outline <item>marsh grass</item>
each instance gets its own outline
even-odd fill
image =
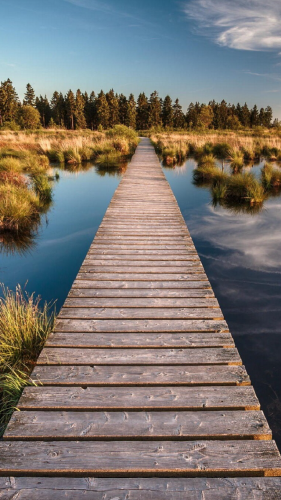
[[[118,166],[122,162],[123,158],[122,154],[118,151],[112,151],[107,153],[101,154],[97,157],[96,162],[97,165],[103,167],[110,168]]]
[[[273,189],[277,190],[281,189],[281,171],[280,167],[275,167],[269,163],[265,163],[265,164],[262,170],[262,183],[265,189],[269,191]]]
[[[39,223],[40,200],[36,193],[25,186],[17,185],[5,182],[5,183],[0,184],[0,230],[4,231],[9,230],[18,232],[28,230],[35,224]]]
[[[51,311],[52,305],[46,303],[40,309],[40,299],[33,294],[29,295],[18,286],[15,293],[2,285],[2,298],[0,298],[0,392],[1,403],[0,424],[3,430],[10,417],[16,405],[22,391],[26,385],[30,385],[29,376],[32,369],[42,349],[48,335],[52,330],[54,322],[54,312]]]

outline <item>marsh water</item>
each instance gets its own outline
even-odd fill
[[[197,249],[251,379],[279,446],[281,448],[281,232],[281,197],[277,196],[268,199],[258,213],[241,212],[234,208],[213,207],[209,189],[195,186],[192,181],[192,173],[196,163],[190,158],[183,166],[163,169],[174,192]],[[57,311],[61,307],[93,239],[112,196],[122,176],[122,171],[118,169],[107,171],[87,164],[82,170],[74,172],[59,170],[60,178],[54,185],[54,197],[52,206],[43,218],[38,233],[28,240],[15,242],[7,240],[0,242],[0,281],[13,290],[19,282],[30,293],[34,291],[48,302],[56,300]],[[261,164],[252,168],[258,176]]]

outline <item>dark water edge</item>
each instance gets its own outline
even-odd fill
[[[213,208],[209,188],[197,188],[192,182],[192,172],[196,162],[189,159],[184,166],[171,169],[164,168],[165,175],[173,190],[205,269],[233,336],[243,362],[248,372],[264,412],[273,431],[274,438],[281,450],[281,279],[281,197],[275,197],[266,201],[261,211],[255,214],[238,213],[219,207]]]

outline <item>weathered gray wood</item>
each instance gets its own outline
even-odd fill
[[[115,273],[109,272],[98,272],[94,273],[88,272],[81,272],[81,269],[77,276],[76,280],[88,280],[113,281],[167,281],[171,282],[172,281],[207,281],[207,277],[204,273],[196,272],[189,272],[188,274],[182,273],[137,273],[121,272]]]
[[[121,319],[189,319],[193,320],[200,319],[210,319],[219,320],[224,319],[220,307],[212,307],[194,308],[190,307],[186,308],[182,307],[167,308],[155,307],[151,308],[147,307],[133,307],[129,306],[124,308],[118,307],[114,308],[82,307],[63,307],[60,313],[60,318],[64,319]]]
[[[174,261],[162,261],[136,260],[116,260],[110,260],[112,261],[95,259],[87,257],[83,263],[83,267],[91,267],[89,268],[114,266],[124,268],[131,267],[135,267],[137,268],[142,267],[146,268],[149,267],[158,269],[159,267],[170,268],[176,268],[176,269],[184,272],[183,269],[188,268],[188,270],[191,268],[198,269],[202,270],[202,264],[198,261],[191,260],[172,262]]]
[[[190,412],[161,411],[135,412],[79,412],[67,411],[54,413],[50,411],[24,411],[15,412],[9,424],[5,434],[5,440],[17,439],[26,440],[40,439],[45,440],[84,440],[93,439],[103,440],[120,439],[185,440],[210,439],[246,439],[267,440],[272,438],[272,434],[263,413],[259,411],[218,411],[206,412],[202,411]]]
[[[205,298],[214,298],[214,294],[212,290],[207,288],[199,289],[195,288],[187,289],[145,289],[141,288],[137,289],[127,289],[123,288],[119,289],[110,289],[106,288],[102,289],[92,288],[82,288],[78,289],[72,287],[69,293],[68,298],[117,298],[144,299],[150,298],[152,304],[154,298],[168,299],[173,298],[178,299]]]
[[[166,474],[168,470],[175,475],[183,475],[188,477],[221,476],[230,475],[235,476],[249,473],[264,476],[272,476],[281,475],[280,459],[276,444],[272,441],[250,441],[200,441],[188,442],[158,441],[154,442],[144,441],[135,441],[133,447],[131,441],[93,442],[89,441],[51,442],[38,441],[35,445],[27,441],[9,442],[1,442],[0,447],[1,458],[0,473],[20,475],[24,471],[38,476],[43,472],[55,475],[70,476],[76,475],[105,476],[111,474],[126,476],[136,476],[140,474],[154,477]]]
[[[112,273],[113,275],[117,273],[132,273],[136,274],[141,273],[158,273],[158,274],[162,272],[167,274],[172,273],[176,274],[179,273],[197,273],[202,274],[203,270],[202,265],[197,263],[192,262],[182,265],[175,266],[171,265],[159,266],[152,262],[152,265],[142,266],[136,266],[126,263],[123,265],[117,265],[111,264],[105,265],[93,265],[83,264],[80,269],[80,273]]]
[[[198,297],[192,298],[142,298],[138,297],[118,298],[111,297],[107,299],[105,298],[85,298],[87,297],[74,298],[68,297],[64,304],[64,308],[68,307],[71,308],[75,307],[82,308],[101,308],[99,307],[114,308],[118,307],[123,308],[129,307],[138,308],[148,308],[150,309],[155,307],[160,308],[218,308],[219,306],[216,298],[202,298]]]
[[[127,332],[129,333],[133,331],[137,333],[148,332],[165,332],[169,333],[176,332],[228,332],[228,327],[226,322],[222,320],[203,320],[169,319],[163,320],[159,319],[135,320],[126,319],[120,320],[110,320],[64,319],[57,319],[55,331],[67,332]]]
[[[97,364],[114,364],[118,365],[125,364],[171,364],[178,365],[182,364],[193,365],[227,364],[236,365],[241,365],[242,363],[236,348],[212,348],[172,349],[168,348],[146,349],[136,349],[132,348],[120,349],[67,348],[45,347],[38,358],[38,364],[62,364],[67,365],[74,364],[78,365]]]
[[[252,387],[246,386],[182,387],[183,386],[163,387],[81,387],[43,386],[45,387],[26,387],[18,404],[19,410],[46,409],[60,409],[125,410],[167,409],[188,410],[212,410],[221,409],[260,410],[259,402]]]
[[[113,365],[89,365],[82,366],[74,365],[70,366],[56,365],[37,365],[32,373],[32,380],[39,384],[49,385],[82,386],[116,386],[144,386],[148,385],[152,386],[185,385],[195,386],[202,385],[250,385],[250,380],[244,366],[222,365],[202,365],[190,366],[182,365],[177,367],[166,365],[149,365],[145,366],[141,365],[137,366],[123,365],[119,366]]]
[[[135,289],[166,290],[172,291],[175,290],[186,290],[211,289],[211,285],[207,279],[199,281],[193,276],[193,280],[181,282],[182,281],[142,281],[134,280],[130,281],[118,280],[114,281],[106,280],[94,280],[92,275],[89,279],[85,279],[81,278],[75,280],[72,286],[72,291],[76,288],[104,289],[116,289],[120,290],[125,289],[130,290]]]
[[[55,332],[50,335],[45,345],[51,347],[102,347],[106,348],[123,347],[148,348],[179,347],[183,348],[187,347],[191,348],[196,347],[234,347],[234,342],[230,333],[201,333],[200,336],[196,333],[166,334],[149,333],[145,334],[139,333],[128,333],[124,334],[116,333],[108,333],[98,334],[94,333],[64,332]]]
[[[0,500],[60,500],[64,499],[75,500],[128,500],[261,500],[279,500],[281,493],[281,478],[275,477],[269,477],[217,478],[135,478],[62,478],[37,477],[39,478],[11,477],[13,478],[0,478]]]

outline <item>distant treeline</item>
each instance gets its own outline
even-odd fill
[[[75,93],[69,90],[65,96],[61,92],[55,91],[50,101],[41,95],[37,98],[31,85],[27,84],[24,99],[21,104],[12,82],[8,79],[0,84],[0,127],[8,128],[16,130],[17,128],[30,129],[45,127],[63,127],[71,130],[78,129],[84,129],[99,130],[111,128],[115,125],[120,124],[139,130],[161,127],[168,129],[192,129],[196,128],[227,129],[237,130],[242,127],[251,128],[260,126],[267,128],[278,125],[278,120],[273,121],[272,110],[270,106],[258,109],[256,105],[250,110],[247,105],[238,105],[227,104],[224,100],[219,103],[212,101],[207,104],[191,103],[185,113],[177,98],[174,103],[169,95],[161,99],[156,90],[148,97],[142,92],[136,100],[132,93],[128,98],[122,94],[116,94],[113,89],[106,93],[102,91],[96,95],[94,91],[89,94],[78,89]]]

